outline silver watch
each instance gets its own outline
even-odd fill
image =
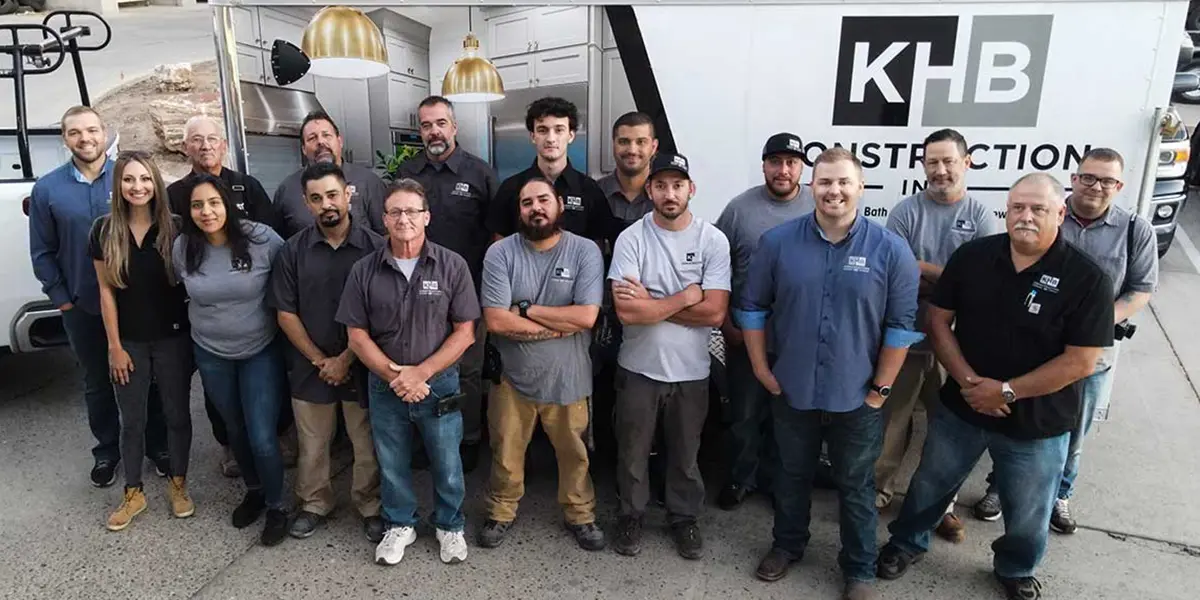
[[[1015,394],[1008,381],[1002,383],[1002,394],[1007,404],[1013,403],[1017,399]]]

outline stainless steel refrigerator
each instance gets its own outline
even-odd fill
[[[489,107],[491,115],[490,131],[491,147],[491,162],[501,181],[526,169],[534,163],[536,152],[525,124],[527,106],[539,98],[557,96],[574,103],[579,113],[579,123],[575,140],[568,146],[568,157],[573,167],[584,174],[588,173],[588,83],[576,83],[514,90],[508,90],[504,99],[491,103]]]

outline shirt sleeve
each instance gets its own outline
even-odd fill
[[[249,175],[245,175],[243,179],[246,187],[245,193],[252,213],[251,218],[264,224],[278,232],[280,225],[272,200],[259,180]]]
[[[705,246],[704,268],[701,287],[706,290],[713,289],[731,291],[731,268],[730,245],[726,236],[715,227],[711,227]]]
[[[371,254],[359,261],[351,270],[347,278],[335,317],[335,321],[346,326],[369,330],[369,313],[364,282],[369,275],[369,261],[374,260],[375,254]]]
[[[910,241],[910,227],[908,222],[911,212],[908,201],[902,201],[895,206],[889,213],[886,222],[885,228],[890,231],[898,235],[906,241]]]
[[[488,208],[488,217],[486,221],[487,229],[492,233],[504,237],[512,234],[515,230],[514,221],[517,209],[515,184],[510,184],[511,180],[506,180],[498,189]]]
[[[1095,274],[1077,306],[1067,315],[1064,330],[1065,343],[1072,346],[1089,347],[1108,347],[1113,345],[1114,337],[1114,300],[1111,281],[1095,266]]]
[[[619,234],[622,228],[620,222],[614,217],[606,197],[600,187],[592,179],[584,177],[584,192],[589,200],[588,213],[588,237],[603,243],[607,246],[613,242]]]
[[[981,203],[979,203],[980,208],[979,213],[979,227],[976,235],[976,239],[1006,232],[1002,220],[998,217],[989,209]]]
[[[288,244],[282,250],[273,265],[268,292],[268,305],[282,312],[298,313],[296,254],[294,245]]]
[[[288,192],[288,179],[284,179],[277,188],[273,196],[272,205],[274,214],[273,220],[280,235],[289,239],[295,232],[290,230],[288,216],[288,204],[285,199]]]
[[[757,249],[752,256],[746,276],[745,283],[738,297],[731,302],[733,322],[738,328],[744,330],[764,330],[774,302],[775,288],[775,266],[780,244],[781,235],[766,234],[761,238]]]
[[[635,234],[635,228],[642,227],[642,223],[635,223],[618,237],[613,249],[613,256],[607,276],[608,280],[623,281],[627,276],[641,281],[641,276],[639,265],[638,253],[639,240]]]
[[[364,204],[363,208],[366,214],[371,229],[382,235],[386,235],[387,231],[383,220],[384,204],[386,200],[387,189],[380,177],[372,172],[367,178],[366,184],[368,188],[363,197]]]
[[[452,278],[453,292],[450,305],[449,314],[450,320],[455,323],[460,323],[473,321],[481,317],[481,311],[480,304],[467,263],[461,256],[453,255],[451,261],[453,272]]]
[[[925,334],[916,331],[916,319],[920,273],[918,262],[900,238],[896,238],[892,245],[889,259],[888,286],[884,323],[885,328],[884,345],[888,347],[897,348],[907,347],[923,339]]]
[[[508,264],[508,252],[501,241],[490,246],[486,251],[484,260],[481,285],[482,307],[509,309],[513,304]]]
[[[171,255],[172,261],[172,266],[175,272],[177,278],[181,281],[185,280],[186,272],[186,264],[185,255],[186,237],[182,235],[177,236],[172,245],[172,251]]]
[[[45,187],[35,184],[30,197],[29,227],[31,260],[35,275],[42,284],[42,289],[56,306],[61,306],[72,301],[71,297],[57,259],[59,244],[57,226]]]
[[[1150,224],[1140,216],[1128,226],[1134,227],[1134,236],[1130,254],[1127,277],[1122,293],[1133,292],[1153,293],[1157,289],[1159,259],[1158,258],[1156,237]]]
[[[602,254],[596,244],[582,244],[582,250],[577,268],[573,302],[577,305],[601,305],[603,300],[604,282],[604,263]]]

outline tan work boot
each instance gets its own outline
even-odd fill
[[[195,510],[194,504],[188,495],[184,477],[171,477],[168,482],[168,486],[167,493],[172,512],[178,518],[185,518],[193,515]]]
[[[965,524],[957,516],[952,513],[946,513],[936,529],[937,535],[953,543],[960,543],[966,539],[966,529]]]
[[[109,530],[114,531],[120,531],[127,527],[135,517],[146,509],[146,500],[143,491],[139,488],[126,487],[125,493],[123,501],[116,511],[111,514],[106,525]]]

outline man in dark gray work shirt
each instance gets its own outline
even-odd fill
[[[761,235],[773,227],[813,211],[814,200],[810,186],[800,183],[804,168],[801,139],[794,134],[783,132],[770,136],[762,150],[763,184],[752,187],[730,201],[714,224],[728,237],[731,250],[732,282],[732,297],[737,297],[745,283],[751,259]],[[770,395],[754,375],[741,333],[727,314],[721,329],[725,339],[730,401],[727,434],[729,444],[730,474],[718,497],[718,504],[722,509],[731,510],[739,506],[751,490],[770,495],[774,474],[778,467],[770,413]],[[773,361],[770,339],[768,345],[769,360]]]
[[[965,178],[971,163],[965,138],[954,129],[942,129],[929,134],[923,142],[923,163],[927,184],[924,190],[901,200],[888,215],[886,227],[904,239],[916,258],[921,272],[918,294],[918,328],[922,327],[933,289],[950,257],[959,246],[974,239],[1004,232],[1001,223],[983,204],[968,193]],[[893,495],[896,475],[910,446],[915,410],[920,400],[927,413],[938,406],[938,393],[944,378],[932,351],[931,343],[926,339],[912,346],[898,375],[884,410],[885,420],[883,446],[875,470],[877,508],[882,509],[890,505]],[[965,538],[965,526],[954,513],[952,501],[936,531],[941,537],[957,542]]]
[[[491,399],[488,413],[493,455],[490,489],[487,496],[488,518],[478,536],[481,547],[498,547],[517,515],[518,504],[524,493],[524,465],[534,426],[540,421],[553,446],[558,464],[559,497],[568,528],[582,548],[599,551],[605,547],[604,533],[595,525],[595,493],[589,473],[589,456],[583,437],[589,424],[589,398],[592,394],[591,330],[599,311],[605,270],[599,248],[592,241],[561,229],[563,202],[547,179],[530,179],[519,191],[520,232],[495,243],[486,253],[482,302],[485,319],[503,361],[503,376]]]
[[[614,172],[596,180],[608,202],[613,217],[620,222],[622,230],[637,221],[653,210],[653,204],[645,190],[645,183],[649,174],[650,161],[658,150],[658,142],[653,122],[649,115],[637,111],[624,114],[615,121],[612,132],[613,150],[616,167]]]
[[[343,139],[337,126],[329,115],[322,111],[314,111],[305,117],[301,128],[302,152],[308,163],[319,162],[330,162],[341,167],[347,181],[350,194],[350,214],[353,218],[381,235],[386,235],[383,219],[383,203],[386,187],[378,175],[370,169],[352,163],[344,162],[342,155]],[[277,232],[286,240],[299,231],[314,223],[314,217],[306,206],[305,193],[301,180],[303,168],[285,178],[276,190],[273,200],[276,212]]]
[[[1094,148],[1086,153],[1072,179],[1072,193],[1066,200],[1066,215],[1060,229],[1063,238],[1081,250],[1101,267],[1113,285],[1114,309],[1114,343],[1102,352],[1092,373],[1079,382],[1081,405],[1078,422],[1070,434],[1067,458],[1049,524],[1052,530],[1065,534],[1073,534],[1077,527],[1068,505],[1078,475],[1083,442],[1094,420],[1103,420],[1109,404],[1120,341],[1132,335],[1128,321],[1146,306],[1157,286],[1158,264],[1156,237],[1150,222],[1113,203],[1125,184],[1121,178],[1124,165],[1123,157],[1111,148]],[[987,496],[976,505],[976,517],[994,520],[1001,516],[997,485],[990,473]]]
[[[364,522],[367,538],[378,544],[384,533],[380,515],[379,475],[366,408],[366,370],[349,348],[346,328],[334,321],[346,279],[355,263],[384,245],[384,239],[349,216],[349,197],[342,169],[331,163],[313,163],[306,168],[301,179],[308,193],[307,204],[317,221],[288,240],[273,265],[269,301],[278,312],[278,323],[291,343],[287,353],[288,372],[299,447],[295,492],[300,501],[300,510],[289,530],[293,537],[308,538],[336,506],[330,471],[331,446],[338,420],[337,410],[340,403],[348,436],[355,452],[351,498]]]
[[[430,222],[427,232],[428,239],[461,255],[467,262],[476,289],[480,288],[484,254],[491,241],[491,234],[486,226],[489,205],[497,190],[498,182],[494,169],[486,162],[458,146],[456,140],[457,129],[452,104],[441,96],[429,96],[418,105],[420,134],[425,147],[424,152],[404,162],[399,168],[398,177],[407,177],[419,181],[425,189],[430,206]],[[476,324],[475,341],[464,355],[460,367],[460,381],[463,391],[461,407],[464,423],[463,444],[461,450],[464,472],[470,473],[477,465],[479,444],[482,436],[482,374],[485,355],[486,328],[481,318]]]
[[[467,556],[462,505],[466,490],[460,455],[463,421],[456,402],[460,392],[458,361],[474,340],[474,322],[482,316],[467,262],[456,253],[426,239],[425,232],[430,221],[429,206],[421,183],[403,178],[392,185],[385,202],[385,220],[389,233],[388,244],[357,262],[347,280],[335,320],[347,327],[351,350],[368,369],[369,415],[382,482],[382,513],[388,530],[376,549],[375,562],[386,565],[399,564],[406,547],[416,541],[417,503],[410,464],[415,424],[430,458],[435,499],[432,517],[443,563],[461,563]]]

